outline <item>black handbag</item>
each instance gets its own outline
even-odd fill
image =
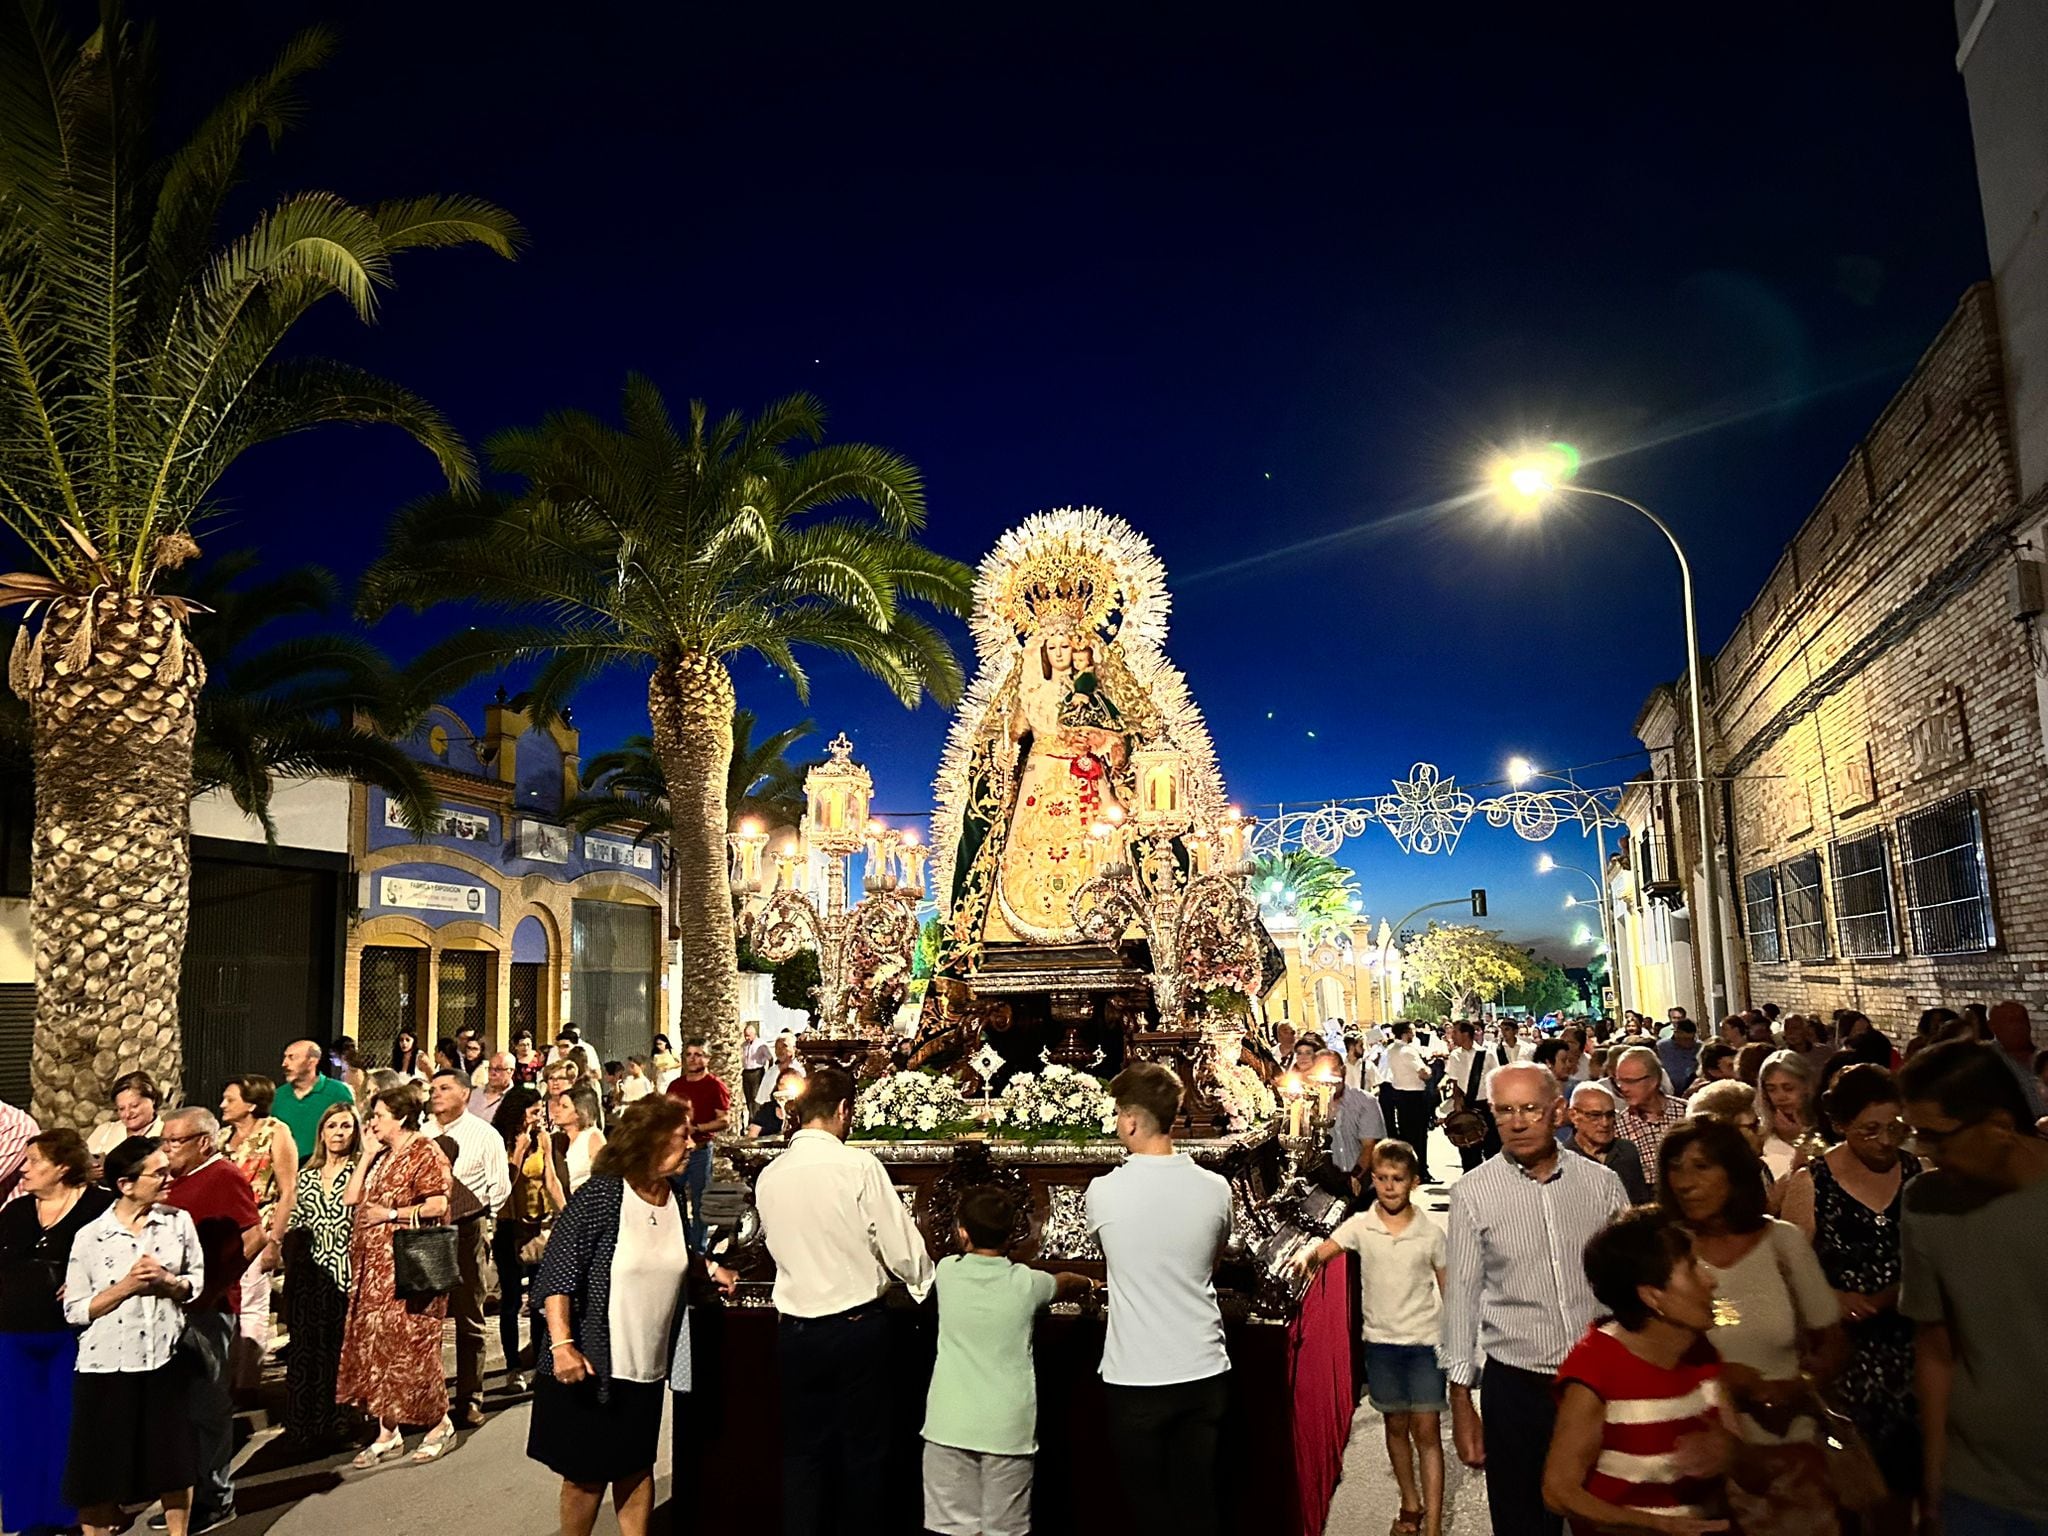
[[[433,1225],[395,1228],[392,1234],[394,1293],[400,1298],[411,1300],[432,1300],[452,1290],[458,1282],[457,1234],[453,1225]]]

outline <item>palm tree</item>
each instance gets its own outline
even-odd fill
[[[1249,883],[1250,892],[1264,910],[1294,918],[1309,945],[1349,928],[1358,913],[1355,873],[1328,857],[1301,848],[1262,857],[1254,862]]]
[[[29,603],[41,626],[17,633],[8,679],[29,707],[38,777],[31,918],[39,981],[32,1071],[36,1117],[46,1126],[90,1123],[105,1104],[116,1065],[138,1061],[163,1082],[180,1078],[176,993],[186,926],[195,715],[206,670],[184,627],[193,605],[164,587],[164,577],[198,554],[193,532],[222,474],[250,446],[331,421],[396,424],[433,452],[451,484],[469,484],[474,466],[459,437],[429,404],[394,384],[335,361],[275,356],[288,331],[322,298],[337,293],[366,321],[399,249],[477,242],[509,256],[518,232],[505,213],[470,198],[422,198],[362,208],[324,191],[289,195],[223,245],[214,228],[248,140],[260,130],[273,139],[298,116],[297,80],[330,52],[325,32],[301,34],[267,72],[223,99],[187,141],[162,158],[149,142],[151,40],[108,3],[92,36],[74,43],[42,0],[0,4],[0,520],[23,542],[36,569],[0,576],[0,606]]]
[[[739,1024],[726,841],[735,701],[729,661],[749,652],[768,658],[807,697],[808,676],[796,653],[807,646],[850,658],[913,708],[925,693],[950,704],[961,692],[961,669],[942,633],[908,605],[962,613],[971,599],[971,571],[916,542],[925,512],[919,472],[899,455],[864,443],[822,444],[824,408],[802,393],[770,406],[751,422],[735,413],[713,422],[699,401],[679,428],[652,382],[634,375],[625,385],[622,429],[575,411],[496,436],[488,446],[492,469],[524,482],[515,495],[460,491],[406,508],[363,583],[360,610],[372,618],[401,605],[422,609],[453,596],[543,619],[524,628],[459,633],[438,650],[449,679],[520,657],[544,658],[530,686],[529,709],[544,719],[575,689],[609,666],[645,667],[653,747],[670,797],[674,861],[683,933],[681,1013],[685,1029],[707,1033],[723,1068],[736,1069]],[[815,515],[851,501],[874,515]]]
[[[563,817],[578,833],[626,825],[637,827],[636,840],[653,838],[667,842],[672,835],[667,778],[651,737],[633,734],[615,748],[590,758],[581,769],[582,794],[563,805]],[[733,753],[727,776],[728,831],[752,818],[768,829],[797,826],[805,809],[804,766],[787,761],[787,747],[817,730],[809,719],[774,734],[756,745],[751,739],[757,716],[741,707],[733,715]]]
[[[191,642],[216,662],[197,702],[192,784],[194,797],[221,788],[275,840],[270,808],[278,780],[322,776],[350,778],[385,789],[412,825],[422,826],[438,807],[438,795],[419,764],[393,744],[415,726],[428,701],[409,677],[359,637],[327,632],[267,642],[264,633],[274,624],[329,613],[338,601],[334,578],[318,567],[304,566],[254,582],[241,580],[254,568],[255,556],[246,550],[209,561],[201,578],[179,592],[193,607]],[[0,693],[0,770],[27,786],[35,766],[28,706],[11,693]]]

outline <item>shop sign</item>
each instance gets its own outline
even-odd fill
[[[652,872],[654,865],[654,849],[644,844],[635,844],[586,836],[584,843],[584,857],[591,864],[604,864]]]
[[[528,860],[558,864],[567,864],[571,849],[571,835],[567,828],[548,823],[523,819],[515,823],[515,855]]]
[[[430,819],[425,830],[428,834],[463,841],[488,844],[492,841],[490,817],[483,814],[442,810],[435,813]],[[385,819],[387,827],[404,829],[405,825],[400,807],[388,796],[385,801]]]
[[[486,890],[477,886],[392,876],[380,876],[381,905],[388,907],[416,910],[458,912],[482,916],[486,908]]]

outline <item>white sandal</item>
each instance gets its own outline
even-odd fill
[[[402,1431],[387,1438],[380,1437],[361,1450],[352,1461],[352,1466],[359,1470],[371,1468],[381,1459],[402,1454],[404,1447]]]
[[[419,1448],[411,1458],[415,1464],[431,1462],[450,1448],[457,1438],[457,1431],[451,1419],[444,1415],[443,1419],[422,1441]]]

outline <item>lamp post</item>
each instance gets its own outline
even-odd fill
[[[1614,980],[1617,1009],[1625,1013],[1631,1005],[1628,988],[1623,984],[1622,971],[1616,968],[1615,932],[1609,919],[1609,897],[1605,887],[1608,867],[1608,858],[1604,837],[1605,821],[1601,819],[1594,822],[1600,905],[1603,930],[1608,946],[1610,973]],[[1518,756],[1509,760],[1507,771],[1510,782],[1516,789],[1537,778],[1566,785],[1575,791],[1583,791],[1572,770],[1552,771],[1540,770],[1526,758]]]
[[[1701,663],[1693,580],[1688,556],[1668,523],[1640,503],[1612,491],[1572,483],[1579,457],[1567,444],[1551,444],[1547,449],[1504,460],[1496,466],[1492,477],[1497,494],[1511,510],[1533,515],[1551,498],[1568,493],[1594,497],[1624,506],[1646,519],[1663,534],[1677,558],[1681,577],[1688,663],[1689,700],[1695,774],[1696,812],[1701,859],[1701,896],[1696,926],[1705,1003],[1713,1017],[1720,1017],[1726,1009],[1719,936],[1718,883],[1710,813],[1700,671]]]
[[[1614,970],[1616,950],[1605,888],[1600,880],[1594,874],[1579,867],[1562,863],[1547,853],[1539,857],[1536,867],[1539,874],[1563,872],[1586,879],[1593,888],[1600,924],[1600,940],[1607,952],[1610,976],[1617,974]],[[1587,904],[1575,895],[1567,895],[1565,903],[1566,908],[1570,909]],[[1620,989],[1618,979],[1616,983],[1618,1006]]]

